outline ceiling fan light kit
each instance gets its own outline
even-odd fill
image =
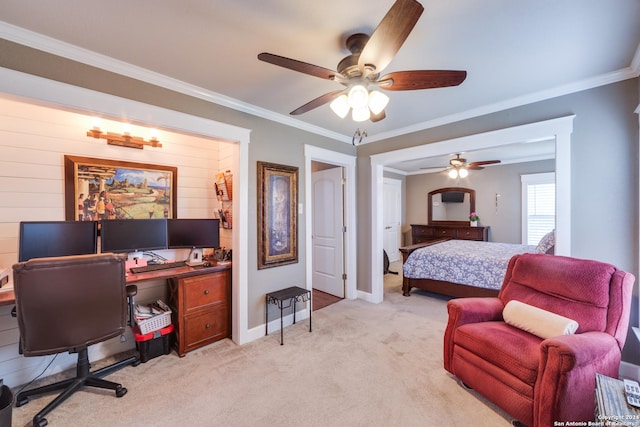
[[[352,117],[353,121],[358,122],[362,122],[370,119],[371,115],[369,110],[366,106],[361,108],[354,108],[352,111]]]
[[[259,54],[257,59],[285,68],[342,84],[346,89],[325,94],[292,111],[292,115],[302,114],[327,103],[339,117],[345,118],[351,108],[353,121],[379,121],[386,117],[384,110],[389,101],[389,97],[377,90],[368,91],[370,85],[383,90],[396,91],[415,90],[456,86],[462,83],[466,78],[466,71],[441,70],[425,70],[397,71],[380,77],[380,72],[387,67],[413,29],[424,10],[423,6],[416,0],[397,0],[370,36],[360,33],[354,34],[347,38],[346,45],[351,54],[340,61],[336,71],[300,61],[265,52]]]
[[[467,177],[469,173],[467,169],[454,167],[455,168],[450,169],[448,173],[448,176],[453,179],[455,179],[459,177],[461,178],[465,178]]]
[[[502,162],[499,160],[491,160],[471,162],[467,163],[467,159],[461,158],[461,154],[455,154],[456,157],[449,160],[449,166],[444,170],[450,178],[455,179],[459,177],[461,178],[465,178],[469,175],[469,170],[483,170],[485,165],[498,164]],[[420,169],[436,169],[441,172],[442,167],[428,167]]]
[[[343,94],[334,99],[329,106],[335,114],[341,118],[345,118],[351,108],[352,110],[352,119],[357,122],[369,120],[372,114],[377,116],[383,112],[389,101],[389,97],[382,93],[374,90],[368,91],[363,85],[357,84],[349,89],[348,95]]]
[[[330,107],[335,114],[342,118],[346,117],[351,107],[349,105],[347,95],[343,94],[338,97],[331,102]]]

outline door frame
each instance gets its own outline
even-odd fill
[[[344,242],[344,262],[347,279],[345,283],[345,299],[353,299],[357,297],[357,267],[356,263],[357,255],[356,232],[356,157],[306,144],[304,148],[305,158],[305,199],[306,203],[305,214],[305,227],[306,289],[312,290],[313,259],[312,232],[312,205],[313,201],[312,192],[312,161],[320,162],[343,167],[345,180],[344,193],[344,214],[346,230]]]
[[[400,161],[424,157],[442,155],[458,152],[468,151],[472,147],[476,149],[495,147],[520,142],[534,143],[546,139],[555,140],[556,182],[556,254],[571,256],[571,136],[575,114],[558,118],[476,134],[378,154],[370,156],[371,166],[371,203],[370,207],[371,217],[371,287],[370,302],[381,303],[384,297],[382,256],[383,247],[382,232],[383,224],[381,212],[382,200],[381,194],[384,165]]]

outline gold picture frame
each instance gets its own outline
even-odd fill
[[[173,167],[123,161],[64,155],[65,183],[65,220],[139,219],[160,218],[177,218],[177,168]]]
[[[274,267],[298,262],[298,231],[297,216],[298,194],[298,167],[277,164],[258,161],[257,166],[258,196],[258,269]]]

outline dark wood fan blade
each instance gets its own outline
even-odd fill
[[[395,91],[414,90],[445,87],[456,86],[460,84],[466,79],[467,71],[443,70],[415,70],[413,71],[404,71],[394,72],[386,75],[381,78],[378,83],[381,88],[386,90]]]
[[[259,60],[289,69],[295,71],[322,78],[331,80],[335,78],[339,73],[335,71],[311,64],[269,53],[261,53],[257,56]]]
[[[484,166],[482,165],[497,164],[502,162],[499,160],[490,160],[486,161],[470,162],[467,166],[469,167]]]
[[[385,117],[386,119],[386,114],[384,110],[383,110],[378,114],[377,115],[372,112],[371,111],[370,121],[373,122],[377,122],[383,120]]]
[[[346,91],[343,90],[340,90],[328,93],[316,98],[300,107],[290,113],[292,115],[299,115],[307,112],[320,106],[332,101],[340,95]]]
[[[386,68],[398,51],[419,19],[424,9],[422,5],[414,0],[397,0],[376,28],[363,49],[360,55],[358,63],[359,68],[362,72],[366,65],[374,66],[378,73],[385,68]]]
[[[481,170],[485,168],[481,166],[472,166],[468,165],[467,164],[466,169],[471,170]]]

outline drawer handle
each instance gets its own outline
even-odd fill
[[[442,230],[441,233],[444,234],[447,232],[444,230]]]
[[[211,327],[211,326],[208,322],[205,326],[205,329],[210,329]]]
[[[468,231],[467,230],[466,235],[470,235],[470,232]]]
[[[204,293],[204,295],[209,295],[209,290],[205,290]]]

